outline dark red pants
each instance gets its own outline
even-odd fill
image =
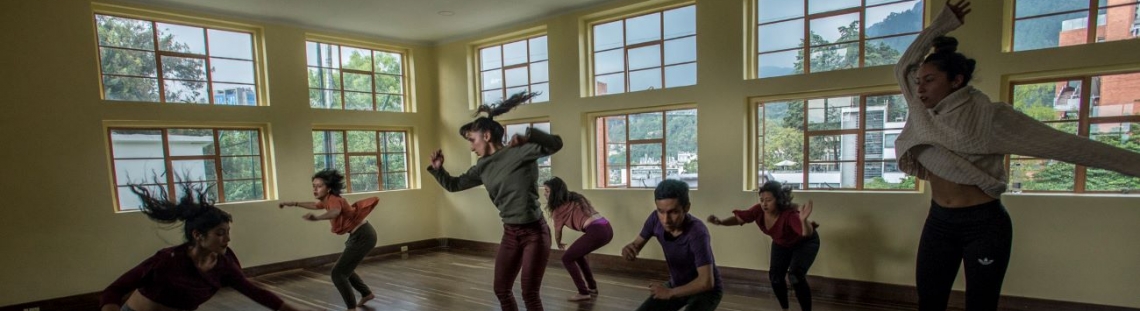
[[[545,221],[541,219],[534,222],[520,225],[504,224],[504,231],[495,261],[494,292],[500,302],[502,311],[518,311],[518,306],[512,291],[515,279],[521,270],[522,274],[521,280],[522,296],[528,311],[539,311],[543,310],[539,293],[550,252],[551,242],[550,230]]]

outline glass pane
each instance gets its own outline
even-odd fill
[[[1029,159],[1019,159],[1015,158],[1010,160],[1010,189],[1017,189],[1016,183],[1021,183],[1021,189],[1028,191],[1073,191],[1075,182],[1075,165],[1059,161],[1051,160]]]
[[[874,111],[884,111],[885,115],[881,119],[881,124],[873,124],[869,117],[866,128],[900,129],[904,126],[907,118],[908,108],[904,99],[900,93],[894,95],[866,96],[867,110],[869,114]]]
[[[217,82],[254,83],[254,76],[253,61],[234,60],[211,58],[210,63],[212,74],[212,80]]]
[[[861,0],[808,0],[808,10],[809,14],[813,14],[849,8],[857,7],[861,5]]]
[[[262,174],[260,157],[256,156],[246,156],[242,157],[222,157],[222,165],[223,179],[225,180],[240,179],[261,179]],[[228,188],[226,193],[229,193]]]
[[[143,184],[154,183],[155,177],[159,178],[159,183],[165,183],[166,179],[166,168],[165,159],[114,160],[116,185]],[[124,146],[115,151],[128,152],[135,146]],[[156,143],[153,145],[160,145],[160,143]]]
[[[505,83],[507,87],[511,87],[524,86],[529,84],[528,67],[518,67],[505,70]]]
[[[1140,115],[1140,73],[1097,76],[1092,77],[1092,90],[1091,117],[1133,116]]]
[[[526,63],[528,62],[528,54],[527,47],[528,49],[527,41],[519,41],[510,43],[503,45],[502,49],[504,66],[509,66]]]
[[[216,169],[214,160],[200,159],[192,160],[179,160],[171,161],[172,169],[176,181],[208,182],[217,180]]]
[[[762,25],[757,28],[757,34],[758,52],[765,52],[793,48],[802,46],[804,35],[804,19],[796,19],[788,21],[770,24]]]
[[[377,152],[377,132],[373,131],[347,131],[348,145],[348,152]]]
[[[811,163],[809,167],[807,186],[812,189],[821,189],[828,190],[832,189],[853,188],[853,184],[848,185],[847,182],[854,179],[854,163]]]
[[[1140,121],[1130,123],[1102,123],[1092,124],[1089,130],[1091,139],[1140,154]],[[1086,178],[1086,191],[1094,191],[1133,192],[1140,189],[1140,178],[1132,177],[1111,171],[1097,168],[1088,168]]]
[[[626,186],[626,182],[628,171],[624,165],[622,166],[612,167],[608,167],[606,174],[606,185],[611,186]]]
[[[150,129],[113,129],[109,131],[113,155],[115,159],[128,158],[165,158],[165,153],[162,144],[162,131]]]
[[[375,155],[368,156],[349,156],[349,174],[370,173],[375,173],[379,172],[379,164]]]
[[[804,13],[804,7],[805,1],[801,0],[759,0],[757,7],[758,23],[764,23],[798,17],[802,17]]]
[[[630,159],[633,165],[651,165],[660,166],[663,159],[662,152],[662,144],[658,143],[653,143],[649,144],[630,144]]]
[[[159,32],[158,36],[159,42],[159,50],[164,51],[193,54],[206,54],[205,33],[203,28],[173,24],[159,23],[155,23]]]
[[[839,135],[829,135],[811,136],[809,140],[809,160],[813,162],[820,161],[856,161],[859,143],[857,134],[841,134]]]
[[[171,156],[192,156],[215,155],[214,136],[214,130],[210,129],[171,129],[167,131],[168,136],[167,139],[169,146],[169,151]]]
[[[319,154],[314,156],[314,172],[320,171],[326,169],[335,169],[340,172],[344,172],[345,167],[344,158],[344,154]]]
[[[210,56],[215,57],[234,58],[238,59],[253,60],[252,35],[249,33],[235,32],[222,30],[208,29],[207,31],[210,50]]]
[[[219,135],[221,151],[221,155],[225,156],[242,155],[260,155],[260,144],[257,130],[219,130]]]
[[[657,68],[647,69],[648,70],[634,71],[630,72],[629,90],[630,92],[654,89],[660,89],[662,86],[662,70]]]
[[[1093,192],[1115,192],[1136,194],[1140,187],[1140,178],[1133,177],[1107,170],[1095,168],[1088,168],[1086,175],[1086,179],[1085,190]]]
[[[101,56],[101,67],[104,74],[128,75],[133,76],[156,77],[157,75],[155,56],[153,52],[140,51],[112,48],[100,48]]]
[[[630,167],[630,183],[629,187],[642,188],[653,188],[664,179],[662,169],[660,165],[642,166],[634,165]]]
[[[758,110],[757,121],[757,133],[761,136],[758,153],[761,157],[759,164],[761,176],[770,180],[782,181],[787,180],[795,180],[797,184],[802,184],[803,158],[803,151],[804,137],[801,129],[803,120],[803,107],[802,102],[777,102],[763,103]]]
[[[403,95],[376,95],[376,101],[377,111],[402,112],[403,110]]]
[[[624,143],[626,140],[626,118],[622,117],[606,117],[605,122],[606,142],[611,143]]]
[[[385,152],[402,152],[406,151],[405,132],[385,132]]]
[[[1096,36],[1098,42],[1114,41],[1132,39],[1140,36],[1140,20],[1140,14],[1135,3],[1127,5],[1117,6],[1105,9],[1100,9],[1099,14],[1096,21],[1098,26]],[[1112,3],[1117,5],[1118,2]]]
[[[1017,85],[1013,85],[1013,108],[1039,121],[1074,120],[1079,119],[1080,102],[1082,94],[1082,83],[1079,79],[1078,80],[1064,81]]]
[[[344,92],[345,102],[345,110],[358,110],[369,111],[373,110],[373,94],[369,93],[357,92]]]
[[[907,190],[916,189],[916,182],[914,176],[908,176],[898,170],[896,162],[892,161],[886,161],[882,162],[876,161],[869,161],[864,163],[864,189],[886,189]]]
[[[531,126],[536,129],[540,130],[544,132],[549,133],[551,132],[550,122],[540,122],[538,123],[533,123]]]
[[[379,191],[379,174],[349,174],[351,192],[356,192]]]
[[[866,49],[864,63],[865,67],[885,65],[893,65],[897,63],[901,55],[917,36],[917,35],[902,36],[871,40],[867,40],[865,44]]]
[[[692,185],[696,183],[698,170],[697,153],[698,141],[697,128],[697,109],[677,110],[666,112],[666,157],[667,165],[666,177],[678,179],[688,182]]]
[[[525,86],[510,88],[506,89],[508,96],[510,95],[517,94],[523,92],[527,92],[529,91],[529,87],[524,85]]]
[[[205,60],[201,59],[166,56],[162,56],[162,74],[165,79],[192,80],[193,81],[206,81]]]
[[[215,186],[215,182],[209,182],[178,183],[174,184],[175,192],[175,197],[180,198],[186,195],[185,185],[189,184],[191,187],[191,191],[195,193],[194,195],[197,196],[197,193],[201,191],[205,192],[207,201],[208,200],[217,202],[218,198],[218,192],[217,194],[218,187]]]
[[[920,32],[923,27],[923,2],[916,0],[874,7],[868,7],[865,12],[865,26],[866,36],[870,38],[900,34]]]
[[[529,53],[530,61],[533,62],[546,60],[548,59],[547,50],[547,36],[534,37],[536,38],[529,39]]]
[[[530,123],[521,123],[519,124],[510,124],[505,126],[505,132],[504,130],[503,141],[505,145],[514,135],[525,135],[525,131],[530,127]]]
[[[625,45],[631,45],[639,43],[657,40],[661,40],[661,17],[660,13],[652,13],[642,16],[626,19],[625,30],[626,38]]]
[[[334,69],[329,69],[321,67],[308,67],[309,88],[330,89],[338,90],[341,89],[341,83],[340,70]]]
[[[694,5],[683,7],[666,11],[663,13],[664,23],[664,39],[668,39],[696,34],[696,19],[695,14],[696,9]]]
[[[384,186],[383,190],[392,190],[407,189],[407,174],[402,172],[398,173],[392,173],[384,174]]]
[[[1087,43],[1087,11],[1078,12],[1014,21],[1014,38],[1013,47],[1014,51],[1021,51],[1083,44]]]
[[[696,80],[697,63],[690,63],[681,65],[669,66],[665,68],[665,87],[676,87],[694,85],[698,82]]]
[[[209,100],[207,82],[169,80],[164,80],[164,90],[165,102],[182,103],[193,103],[208,104]]]
[[[404,94],[403,90],[401,76],[384,74],[375,74],[375,92],[379,93],[396,94]]]
[[[367,71],[372,71],[373,66],[372,61],[372,54],[370,50],[352,47],[342,46],[341,51],[342,69],[349,69]]]
[[[501,69],[495,69],[493,70],[485,71],[481,73],[482,77],[481,78],[482,88],[480,89],[485,90],[498,89],[502,87],[503,79],[502,73]]]
[[[232,105],[253,106],[257,105],[257,97],[254,89],[254,85],[242,84],[213,83],[214,95],[214,103],[220,105]]]
[[[99,45],[102,46],[109,46],[148,50],[154,50],[154,41],[153,24],[148,21],[126,18],[101,15],[95,15]]]
[[[841,44],[818,47],[811,48],[811,72],[820,72],[845,69],[854,68],[858,66],[859,54],[859,47],[858,43],[850,43],[846,44]]]
[[[135,193],[131,191],[129,187],[124,186],[120,187],[117,187],[117,195],[119,203],[119,210],[126,211],[139,210],[142,204],[141,201]],[[151,195],[158,197],[164,187],[165,189],[166,185],[164,182],[163,184],[149,186],[145,187],[150,190]]]
[[[625,92],[625,74],[620,72],[619,73],[597,76],[595,78],[595,95],[601,95],[621,93]]]
[[[628,50],[629,70],[634,70],[661,66],[661,45],[652,45],[643,47],[631,49]]]
[[[407,171],[406,155],[402,154],[396,153],[398,154],[385,154],[383,158],[385,170],[387,172]]]
[[[502,61],[501,46],[494,46],[485,48],[480,51],[481,70],[485,70],[496,69],[502,67]]]
[[[533,83],[546,82],[549,80],[548,65],[548,61],[543,61],[530,64],[529,68],[530,70],[530,82]]]
[[[313,131],[312,135],[313,139],[313,153],[343,153],[343,132],[339,131]]]
[[[224,181],[226,203],[227,202],[246,201],[264,199],[262,182],[259,180],[241,180],[239,181]]]
[[[340,68],[339,46],[314,42],[307,42],[306,46],[307,50],[307,62],[309,66],[318,66],[328,68]]]
[[[594,70],[595,74],[602,74],[614,72],[620,72],[625,70],[625,60],[623,50],[618,49],[610,51],[595,53],[594,58]]]
[[[659,112],[652,112],[648,113],[634,114],[629,115],[629,126],[630,130],[629,139],[632,140],[655,139],[663,138],[663,118],[663,113]]]
[[[108,100],[138,101],[159,102],[158,89],[158,80],[155,78],[144,78],[126,77],[108,76],[104,75],[103,78],[104,98]]]
[[[838,97],[808,100],[808,130],[814,130],[858,129],[860,124],[859,117],[859,99],[856,95],[846,97]]]
[[[482,91],[482,100],[483,104],[488,104],[495,103],[503,99],[503,89],[493,89],[495,90]]]
[[[593,28],[592,34],[594,38],[594,44],[593,51],[600,51],[623,47],[623,21],[617,21],[596,25]]]
[[[1087,10],[1089,7],[1089,0],[1015,0],[1015,6],[1016,18],[1068,11],[1081,10]]]
[[[761,78],[781,76],[797,74],[802,74],[803,70],[802,61],[796,59],[802,56],[803,52],[801,49],[781,52],[759,54],[757,60],[758,68],[758,77]]]
[[[684,38],[666,41],[664,45],[664,57],[666,65],[687,62],[692,62],[696,61],[696,55],[697,51],[696,44],[696,37],[688,37]]]
[[[813,38],[812,45],[814,46],[832,43],[856,41],[860,40],[859,13],[851,13],[842,15],[813,19],[810,22],[810,30],[813,37],[819,36],[819,39]]]
[[[340,91],[326,90],[321,90],[309,89],[309,100],[311,108],[334,109],[342,109],[342,96]]]
[[[396,75],[402,75],[402,55],[398,53],[385,52],[379,51],[373,51],[373,56],[375,67],[375,72]]]
[[[341,75],[343,76],[344,90],[351,91],[372,92],[372,76],[369,74],[364,74],[345,72]]]

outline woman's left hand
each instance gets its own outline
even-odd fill
[[[318,220],[315,215],[311,213],[306,213],[308,214],[303,215],[303,219],[309,220],[310,221],[314,221]]]
[[[813,203],[810,199],[806,204],[801,207],[800,214],[799,214],[802,221],[807,222],[808,219],[813,210]]]

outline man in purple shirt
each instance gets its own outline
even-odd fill
[[[721,281],[711,248],[711,239],[706,226],[697,218],[689,215],[690,205],[687,184],[679,180],[667,179],[658,184],[654,192],[656,211],[650,214],[637,238],[623,248],[622,255],[627,260],[634,261],[650,237],[656,237],[663,250],[670,275],[670,282],[663,284],[651,284],[649,288],[651,295],[637,310],[644,311],[670,310],[675,311],[687,306],[686,311],[716,310],[723,294]]]

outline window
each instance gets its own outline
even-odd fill
[[[145,20],[102,14],[94,14],[99,51],[103,98],[107,100],[253,106],[258,105],[259,82],[253,32],[211,28],[179,23]]]
[[[591,25],[593,68],[593,95],[601,95],[693,85],[696,84],[696,9],[694,5],[687,6]]]
[[[1014,0],[1012,51],[1021,51],[1087,44],[1097,42],[1125,40],[1138,37],[1140,23],[1137,19],[1139,0],[1078,0],[1062,1]]]
[[[313,138],[314,168],[316,172],[325,169],[335,169],[347,176],[345,193],[408,189],[408,164],[407,131],[341,130],[316,130],[312,132]]]
[[[547,52],[547,37],[544,35],[498,45],[483,47],[479,49],[480,87],[481,99],[483,103],[494,103],[513,94],[526,91],[541,93],[530,102],[545,102],[549,100],[549,64]]]
[[[894,142],[906,122],[907,108],[904,98],[897,94],[867,94],[818,98],[770,101],[754,100],[756,112],[754,121],[756,137],[754,141],[757,173],[754,188],[768,181],[777,181],[798,189],[897,190],[917,190],[915,178],[898,171]]]
[[[208,191],[209,199],[219,202],[233,202],[265,199],[265,182],[262,134],[260,129],[252,128],[110,128],[109,132],[118,209],[122,211],[137,210],[141,206],[138,198],[129,188],[130,184],[142,185],[156,191],[160,188],[171,194],[176,194],[169,199],[175,199],[182,194],[181,184],[194,184]]]
[[[868,0],[864,1],[858,0],[808,0],[796,1],[774,0],[756,0],[755,22],[755,59],[756,77],[762,78],[855,68],[895,64],[905,50],[924,27],[924,0]]]
[[[595,118],[597,178],[597,186],[604,188],[653,188],[664,179],[677,179],[687,182],[692,189],[697,187],[698,164],[697,151],[697,109],[679,109],[673,110],[601,116]]]
[[[1061,131],[1082,136],[1111,145],[1140,153],[1140,89],[1135,86],[1140,83],[1140,73],[1121,74],[1080,76],[1041,81],[1011,83],[1012,101],[1014,108]],[[1128,192],[1140,189],[1140,179],[1101,169],[1089,168],[1059,161],[1016,155],[1010,155],[1010,183],[1021,183],[1021,190],[1029,192]]]
[[[504,144],[508,143],[512,136],[516,134],[524,135],[527,129],[532,127],[541,130],[550,134],[550,125],[549,121],[542,121],[540,122],[517,123],[511,124],[505,124],[505,133],[503,139]],[[540,185],[547,180],[553,177],[551,169],[551,160],[550,155],[537,160],[539,171],[539,177],[538,182]]]
[[[318,42],[306,41],[310,108],[318,109],[328,109],[403,112],[405,108],[405,94],[404,55],[398,52],[379,50]]]

